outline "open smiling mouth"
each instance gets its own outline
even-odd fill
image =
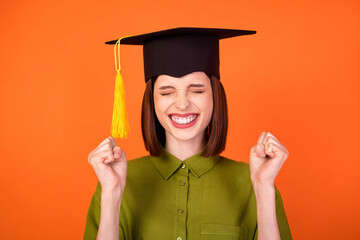
[[[170,114],[169,117],[171,120],[172,124],[176,127],[181,128],[185,128],[190,127],[195,124],[195,123],[198,118],[199,114],[192,113],[190,114]]]

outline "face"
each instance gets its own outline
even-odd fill
[[[172,137],[178,140],[197,140],[202,141],[204,138],[204,132],[208,125],[211,119],[213,110],[213,101],[212,90],[210,80],[204,72],[194,72],[179,78],[173,77],[166,75],[159,75],[154,85],[154,104],[157,117],[160,123],[164,128],[166,133],[166,137]]]

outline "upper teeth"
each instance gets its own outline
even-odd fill
[[[187,117],[180,117],[172,115],[171,114],[171,119],[178,124],[187,124],[195,120],[197,116],[198,115],[191,115]]]

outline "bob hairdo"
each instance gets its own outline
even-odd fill
[[[213,97],[213,112],[212,117],[206,131],[205,138],[206,136],[206,144],[201,156],[208,157],[221,154],[220,153],[225,149],[228,125],[228,114],[226,96],[223,86],[219,79],[215,76],[207,74],[211,82]],[[154,102],[153,89],[156,78],[154,79],[149,79],[146,83],[146,87],[143,98],[141,118],[141,122],[142,134],[146,150],[149,151],[151,156],[160,156],[162,152],[161,146],[165,147],[166,138],[164,129],[157,118],[154,107]]]

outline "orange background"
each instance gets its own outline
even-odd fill
[[[359,95],[360,59],[360,1],[284,1],[196,1],[192,0],[172,1],[69,1],[5,1],[0,1],[0,67],[1,104],[0,129],[1,134],[0,207],[0,230],[2,239],[82,239],[88,207],[98,179],[87,161],[87,154],[109,135],[111,121],[115,78],[113,48],[103,43],[126,35],[133,35],[181,26],[230,28],[258,30],[256,35],[221,40],[221,80],[225,87],[229,106],[229,134],[225,156],[247,163],[250,149],[255,144],[261,131],[270,131],[288,148],[290,155],[275,181],[281,193],[294,239],[359,239],[359,192],[360,99]],[[140,128],[140,109],[144,89],[142,47],[124,46],[121,53],[131,128],[131,133],[126,141],[117,141],[131,159],[147,154],[143,146]]]

